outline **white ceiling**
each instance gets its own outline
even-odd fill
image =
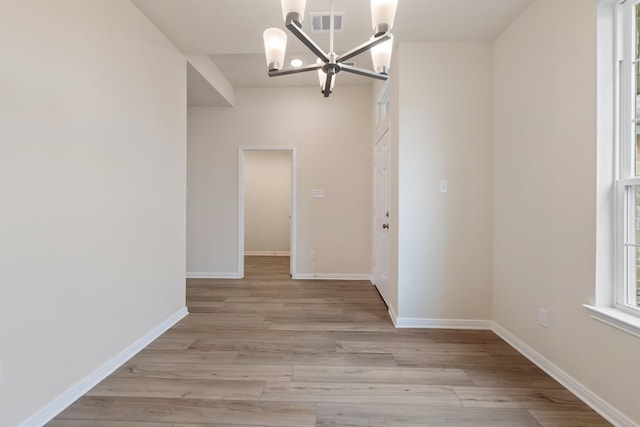
[[[279,0],[131,0],[184,54],[209,55],[234,87],[286,86],[317,85],[317,77],[314,72],[268,79],[263,51],[262,32],[269,27],[285,28]],[[393,32],[396,42],[461,41],[492,41],[521,13],[531,4],[534,0],[399,0]],[[335,10],[345,13],[344,23],[345,29],[335,35],[335,52],[345,51],[369,39],[372,32],[370,18],[370,0],[335,0]],[[320,46],[328,50],[328,35],[308,31],[309,12],[328,12],[330,0],[308,0],[303,25],[305,29]],[[287,58],[307,54],[305,64],[314,60],[302,44],[290,34],[287,50]],[[342,73],[338,77],[341,84],[371,84],[371,79]],[[370,67],[370,60],[366,53],[354,59],[359,66]]]

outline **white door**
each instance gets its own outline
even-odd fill
[[[389,240],[390,196],[390,133],[388,129],[375,145],[374,170],[374,218],[373,222],[374,226],[373,263],[373,279],[374,283],[387,305],[389,305],[389,286],[388,282],[390,261]]]

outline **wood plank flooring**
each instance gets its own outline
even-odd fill
[[[288,274],[288,257],[246,257],[244,280],[188,280],[187,301],[190,314],[48,424],[52,427],[166,427],[365,426],[388,427],[447,426],[541,426],[548,427],[609,426],[606,421],[490,331],[428,330],[395,330],[389,318],[386,307],[369,282],[320,281],[292,281]]]

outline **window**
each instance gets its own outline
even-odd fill
[[[597,5],[597,90],[598,104],[597,125],[598,129],[597,146],[598,161],[597,184],[596,291],[593,304],[583,304],[593,318],[640,338],[640,170],[640,0],[598,0]]]
[[[640,31],[640,0],[598,0],[597,42],[598,150],[597,196],[596,291],[593,305],[584,304],[591,317],[640,338],[640,304],[639,291],[640,269]]]
[[[616,189],[616,255],[617,269],[615,303],[618,309],[622,309],[632,314],[640,314],[640,134],[640,14],[640,0],[628,0],[619,5],[617,48],[619,59],[619,73],[618,90],[620,103],[618,118],[618,157]]]
[[[640,316],[640,36],[640,0],[628,0],[618,5],[618,32],[617,43],[619,74],[618,84],[619,104],[617,146],[618,159],[616,171],[616,195],[615,199],[616,225],[616,277],[615,302],[616,308]]]

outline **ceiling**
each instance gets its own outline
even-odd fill
[[[293,86],[318,85],[316,73],[308,73],[272,78],[266,76],[266,65],[263,50],[262,32],[271,26],[285,29],[279,0],[131,0],[184,54],[208,55],[234,87]],[[492,41],[521,13],[531,4],[534,0],[399,0],[393,32],[396,42],[469,41]],[[335,51],[341,53],[371,38],[370,4],[369,0],[335,0],[335,12],[344,12],[344,30],[335,34]],[[327,50],[329,42],[327,33],[315,33],[308,30],[309,12],[329,12],[329,0],[307,0],[303,27],[320,46]],[[287,63],[292,56],[301,57],[307,64],[315,60],[303,44],[290,34],[287,49]],[[342,73],[338,77],[338,84],[361,85],[371,84],[373,79]],[[371,68],[370,58],[366,53],[355,58],[358,66]]]

